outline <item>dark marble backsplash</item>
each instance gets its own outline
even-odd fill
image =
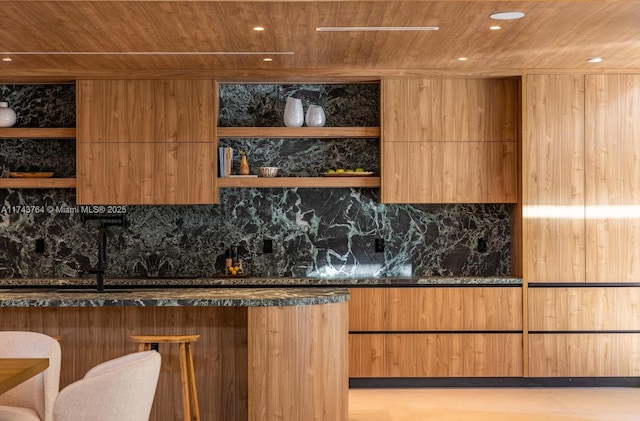
[[[225,248],[236,243],[248,271],[255,276],[339,277],[406,276],[502,276],[510,274],[510,205],[387,205],[378,203],[378,189],[221,189],[220,205],[168,206],[126,206],[128,227],[109,227],[107,275],[112,276],[178,277],[210,276],[221,270]],[[81,222],[79,214],[66,212],[75,209],[75,190],[0,190],[0,205],[4,207],[0,217],[0,277],[71,277],[85,274],[97,261],[97,225],[95,221]],[[219,124],[223,126],[282,126],[282,109],[289,93],[303,99],[305,109],[311,102],[323,106],[327,115],[327,126],[378,126],[378,85],[253,85],[222,85]],[[246,149],[253,173],[259,165],[279,165],[284,175],[297,176],[316,175],[327,168],[352,165],[379,171],[378,139],[224,139],[222,143]],[[36,161],[56,157],[56,164],[67,177],[75,172],[75,150],[72,141],[26,140],[0,139],[0,165],[4,168],[25,159]],[[11,86],[0,86],[0,92],[17,112],[20,99]],[[47,89],[37,85],[26,85],[19,90],[28,98],[41,95],[45,103]],[[263,239],[273,240],[273,253],[262,253]],[[15,212],[15,205],[27,205],[43,212]],[[375,239],[384,239],[384,252],[374,252]],[[44,252],[36,253],[36,238],[44,241]],[[73,100],[64,114],[70,116],[76,105]],[[73,121],[57,121],[51,126],[65,126]],[[65,88],[74,93],[73,84]],[[69,93],[60,96],[74,97]]]

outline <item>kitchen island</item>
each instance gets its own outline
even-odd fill
[[[348,400],[348,290],[344,288],[315,287],[309,288],[171,288],[119,289],[100,293],[87,289],[63,290],[51,283],[33,289],[7,288],[0,291],[0,330],[30,330],[60,336],[63,353],[61,387],[81,378],[88,369],[104,361],[136,350],[136,345],[130,341],[129,335],[176,334],[198,334],[202,337],[193,347],[202,420],[347,420]],[[160,348],[163,365],[151,419],[158,421],[181,419],[181,403],[178,352],[177,347]]]

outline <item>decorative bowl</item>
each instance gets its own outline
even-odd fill
[[[279,167],[259,167],[259,175],[262,177],[276,177],[277,173],[278,173]]]

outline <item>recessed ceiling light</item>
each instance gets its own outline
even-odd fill
[[[491,30],[500,30],[501,28],[501,27],[497,25],[494,25],[489,28]]]
[[[592,57],[594,58],[589,58],[587,61],[590,63],[598,63],[602,62],[602,58],[600,57]]]
[[[2,61],[7,62],[11,62],[12,60],[13,59],[9,57],[6,57],[2,58]]]
[[[252,29],[255,31],[264,31],[265,28],[260,26],[257,26]]]
[[[490,15],[490,18],[497,20],[510,20],[519,19],[525,16],[525,14],[521,12],[516,12],[513,11],[509,12],[502,12],[494,13]]]
[[[428,26],[406,27],[398,27],[394,26],[388,27],[370,27],[364,26],[366,27],[316,27],[316,32],[338,32],[361,31],[436,31],[440,29],[436,26]]]
[[[268,62],[272,62],[273,60],[274,59],[270,58],[266,57],[268,58],[263,58],[263,61]]]
[[[459,57],[458,60],[461,61],[466,61],[469,59],[466,57]]]

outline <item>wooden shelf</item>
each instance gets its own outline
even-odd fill
[[[290,127],[217,127],[217,138],[373,138],[380,137],[380,127],[300,127],[296,128]]]
[[[64,138],[75,139],[76,135],[76,128],[11,128],[0,128],[0,138]]]
[[[7,189],[38,189],[61,188],[76,188],[76,178],[0,178],[0,188]]]
[[[232,187],[238,187],[243,188],[247,187],[262,188],[292,188],[296,187],[309,188],[347,188],[351,187],[358,188],[380,188],[380,177],[278,177],[268,178],[264,177],[246,178],[225,177],[217,179],[217,184],[219,188]]]

